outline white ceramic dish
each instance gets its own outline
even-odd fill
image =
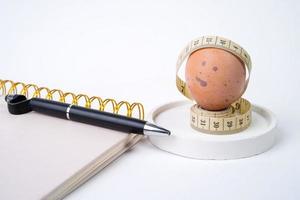
[[[191,158],[200,159],[234,159],[248,157],[259,154],[266,151],[272,147],[274,143],[276,133],[275,129],[276,125],[276,119],[274,114],[267,109],[256,105],[252,105],[252,122],[248,129],[236,134],[226,135],[212,135],[199,132],[191,128],[189,122],[191,102],[185,101],[177,101],[175,102],[167,103],[152,110],[148,117],[148,121],[155,123],[170,130],[172,134],[168,137],[154,136],[149,137],[150,142],[155,146],[162,150],[178,155]]]

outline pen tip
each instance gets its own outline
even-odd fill
[[[158,126],[154,124],[147,122],[144,127],[144,135],[156,135],[161,136],[166,135],[164,136],[168,136],[172,133],[170,131],[164,128]]]

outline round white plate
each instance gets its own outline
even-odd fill
[[[256,105],[252,105],[252,121],[250,126],[245,130],[237,134],[225,135],[213,135],[202,133],[191,128],[189,122],[191,102],[185,101],[178,101],[165,104],[154,109],[148,116],[148,121],[156,124],[170,130],[171,132],[171,136],[149,136],[149,139],[152,144],[162,150],[178,155],[191,158],[200,159],[234,159],[248,157],[262,153],[271,148],[275,140],[275,135],[276,119],[273,113],[267,109]]]

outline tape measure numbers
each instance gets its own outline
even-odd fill
[[[230,134],[239,132],[245,129],[250,125],[251,121],[251,104],[246,99],[240,98],[237,102],[233,103],[230,107],[223,111],[216,112],[214,111],[207,111],[202,109],[197,105],[192,106],[191,109],[190,121],[193,128],[200,131],[213,134]]]

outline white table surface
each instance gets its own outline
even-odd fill
[[[165,153],[155,148],[146,140],[142,142],[66,198],[67,200],[96,199],[226,199],[234,200],[267,199],[300,199],[300,163],[299,159],[300,145],[299,121],[300,117],[299,99],[300,79],[299,41],[300,29],[299,17],[300,9],[299,1],[294,0],[282,1],[219,1],[148,1],[88,1],[0,1],[0,78],[47,86],[54,88],[100,96],[105,98],[115,97],[119,100],[139,101],[143,102],[148,112],[154,107],[165,102],[184,98],[175,89],[175,63],[179,52],[188,41],[201,35],[220,35],[233,40],[247,49],[252,58],[253,66],[250,84],[244,96],[253,102],[269,108],[277,115],[279,132],[275,146],[267,152],[258,156],[244,159],[223,161],[209,161],[188,159]]]

